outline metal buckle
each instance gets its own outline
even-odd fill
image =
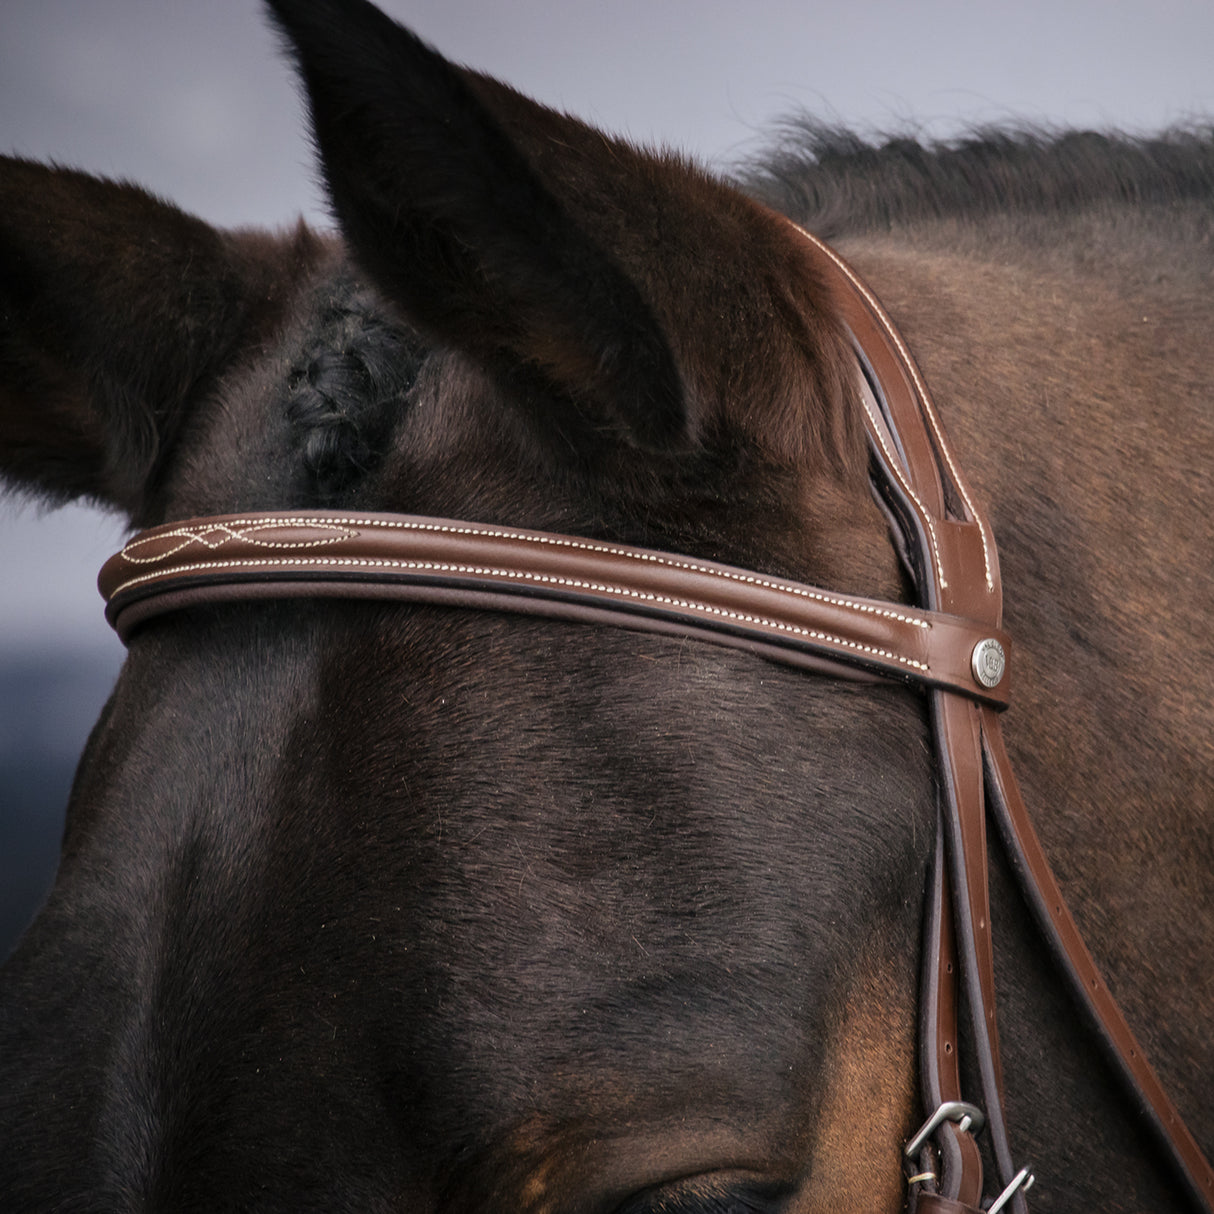
[[[1023,1166],[1005,1189],[992,1203],[988,1208],[987,1214],[998,1214],[1019,1190],[1027,1191],[1034,1184],[1035,1178],[1030,1165]]]
[[[928,1118],[908,1143],[904,1151],[906,1158],[914,1158],[940,1126],[946,1121],[956,1122],[961,1132],[972,1130],[974,1134],[980,1133],[985,1124],[985,1116],[982,1110],[970,1103],[959,1101],[943,1102]],[[1016,1190],[1009,1187],[1008,1196]],[[998,1201],[1004,1201],[1002,1194]]]

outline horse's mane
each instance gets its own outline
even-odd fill
[[[1039,130],[982,130],[955,140],[925,143],[906,135],[871,142],[851,132],[804,117],[783,122],[773,145],[758,163],[737,172],[734,179],[751,195],[798,220],[828,239],[931,220],[960,219],[1011,212],[1061,215],[1102,203],[1169,204],[1214,196],[1214,127],[1179,129],[1148,138],[1090,132],[1053,133]]]

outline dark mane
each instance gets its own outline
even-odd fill
[[[740,170],[736,179],[747,192],[828,238],[895,227],[921,221],[980,217],[997,211],[1061,215],[1105,202],[1166,205],[1190,199],[1206,202],[1214,191],[1214,129],[1180,129],[1150,138],[1090,132],[1053,133],[1029,130],[984,130],[956,140],[922,143],[912,137],[889,137],[879,144],[804,116],[785,122],[774,146],[756,165]]]

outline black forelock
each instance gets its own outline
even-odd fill
[[[322,505],[334,502],[347,487],[377,466],[386,451],[405,396],[414,383],[424,353],[420,339],[387,317],[382,304],[368,288],[339,283],[322,313],[318,327],[295,361],[285,409],[310,486]]]

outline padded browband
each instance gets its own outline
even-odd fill
[[[458,521],[388,514],[299,511],[219,516],[170,524],[140,533],[104,565],[98,580],[110,621],[124,641],[147,618],[187,606],[252,598],[333,597],[444,603],[599,622],[690,636],[756,651],[776,661],[804,667],[826,662],[887,678],[942,687],[1001,708],[1008,704],[1008,670],[989,688],[977,680],[974,654],[994,640],[1006,656],[1011,644],[1004,633],[957,616],[840,594],[712,562],[578,537]]]

